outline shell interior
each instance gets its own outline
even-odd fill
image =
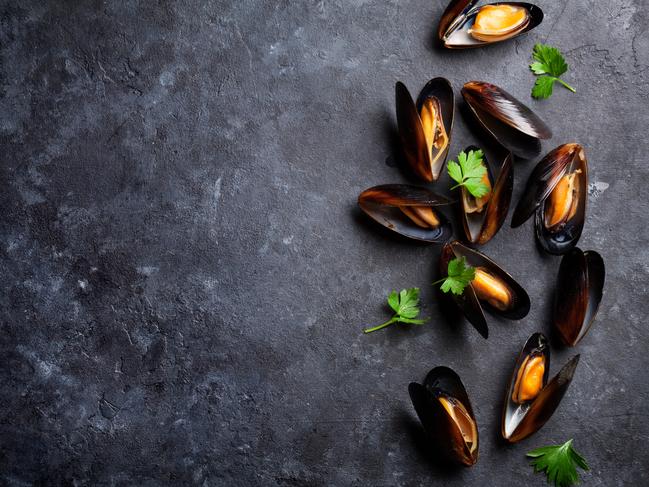
[[[487,158],[487,151],[483,149],[485,153],[484,161],[487,167],[489,178],[492,183],[492,190],[488,201],[481,211],[468,212],[465,204],[462,205],[463,224],[467,240],[472,243],[481,245],[489,241],[500,229],[506,218],[513,189],[513,177],[512,156],[510,152],[501,150],[494,152]],[[492,166],[489,162],[493,158],[498,160],[502,159],[502,163],[494,182]],[[477,150],[476,146],[470,146],[464,151]],[[467,191],[462,187],[463,201]]]
[[[458,375],[452,370],[446,367],[436,367],[429,372],[423,384],[413,383],[409,384],[409,393],[416,411],[429,437],[435,444],[441,454],[467,465],[473,465],[478,459],[478,430],[473,411],[466,391]]]
[[[542,247],[548,252],[554,254],[564,254],[576,245],[582,233],[585,217],[587,199],[588,177],[588,166],[583,148],[577,144],[572,144],[575,149],[572,159],[565,167],[560,176],[554,178],[552,188],[541,204],[537,205],[535,221],[535,226],[537,238]]]
[[[519,2],[497,2],[477,7],[478,0],[452,0],[449,4],[442,16],[438,28],[438,37],[445,47],[458,49],[479,47],[512,38],[527,32],[539,25],[543,19],[543,14],[540,8],[532,4]],[[475,28],[476,17],[482,12],[481,17],[492,17],[491,12],[487,12],[483,9],[496,9],[501,10],[498,14],[502,13],[500,6],[511,7],[524,11],[525,15],[521,20],[508,25],[505,29],[493,30],[484,25]],[[478,24],[482,24],[479,19]]]
[[[411,169],[418,177],[427,182],[433,182],[438,178],[443,168],[450,145],[450,140],[454,115],[454,98],[452,88],[448,80],[441,78],[434,78],[427,83],[422,90],[415,104],[408,90],[403,83],[397,82],[395,88],[396,107],[398,130],[402,145],[404,157]]]
[[[511,275],[506,272],[497,264],[485,255],[473,249],[471,249],[457,242],[449,243],[455,257],[465,257],[468,264],[477,268],[483,268],[505,285],[511,293],[512,302],[507,310],[501,310],[496,308],[486,301],[480,300],[481,307],[485,308],[491,312],[509,319],[520,319],[528,314],[530,307],[530,300],[528,295],[521,285],[516,282]],[[469,287],[475,291],[473,282]]]
[[[426,189],[415,186],[392,184],[372,187],[362,192],[358,199],[358,203],[361,209],[374,220],[389,229],[407,237],[428,242],[445,242],[452,234],[452,228],[449,221],[436,207],[449,204],[449,200]],[[437,220],[438,225],[422,225],[420,219],[413,218],[413,214],[424,209]]]
[[[529,436],[537,431],[549,420],[561,401],[571,382],[579,360],[579,354],[572,358],[559,372],[555,377],[548,382],[548,376],[550,365],[550,352],[546,337],[540,333],[534,333],[526,343],[518,357],[506,396],[502,419],[501,431],[504,438],[511,442],[517,442]],[[545,370],[543,380],[543,387],[534,398],[527,402],[517,403],[512,399],[514,388],[520,367],[525,363],[526,358],[535,354],[542,355],[545,359]]]
[[[582,146],[576,144],[564,144],[550,151],[535,167],[529,177],[526,184],[525,190],[514,211],[511,226],[515,227],[519,226],[529,218],[544,201],[554,188],[565,172],[567,167],[573,160],[575,151]]]

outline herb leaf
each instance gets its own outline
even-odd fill
[[[483,176],[486,174],[487,170],[483,162],[483,150],[472,150],[467,154],[463,151],[457,155],[458,162],[450,161],[447,165],[447,170],[451,179],[458,183],[450,189],[454,189],[463,186],[476,198],[482,197],[489,193],[489,188],[482,180]]]
[[[527,457],[534,458],[531,462],[535,472],[546,471],[548,483],[554,482],[556,487],[567,487],[579,482],[579,476],[575,466],[579,466],[582,470],[589,470],[589,467],[585,460],[572,446],[573,439],[571,439],[562,445],[554,445],[542,447],[527,453]]]
[[[558,82],[571,91],[576,92],[574,88],[559,78],[562,75],[568,70],[568,65],[561,53],[557,48],[543,44],[535,44],[532,55],[535,61],[529,65],[530,68],[535,75],[542,75],[536,81],[532,91],[533,98],[542,99],[549,98],[552,94],[553,83]]]
[[[440,289],[445,293],[451,292],[456,295],[460,295],[463,294],[464,290],[475,277],[475,268],[466,264],[466,260],[465,256],[460,258],[454,258],[449,262],[447,270],[447,277],[434,282],[433,285],[441,283]]]
[[[369,333],[386,327],[397,322],[419,325],[426,323],[427,319],[415,319],[418,315],[420,311],[419,306],[419,297],[420,289],[415,287],[408,289],[404,289],[399,292],[393,291],[390,293],[387,300],[390,307],[395,313],[389,320],[382,324],[371,328],[365,329],[363,333]]]

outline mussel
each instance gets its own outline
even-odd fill
[[[465,84],[461,91],[464,99],[480,125],[501,145],[518,156],[526,159],[537,155],[541,148],[540,139],[548,139],[552,137],[552,133],[549,127],[529,108],[504,90],[493,84],[477,81],[470,81]]]
[[[546,155],[533,170],[528,180],[526,188],[514,212],[511,225],[516,228],[523,223],[535,212],[535,229],[538,242],[550,254],[564,254],[576,245],[582,233],[585,217],[588,181],[588,165],[584,150],[580,144],[570,143],[559,146]]]
[[[448,80],[441,78],[434,78],[426,84],[419,95],[415,104],[406,86],[398,81],[395,88],[398,130],[405,159],[414,173],[425,182],[432,182],[437,180],[444,166],[449,148],[454,115],[454,97],[452,88]]]
[[[605,267],[602,257],[596,252],[591,250],[583,252],[575,247],[563,256],[558,274],[553,317],[553,325],[564,343],[569,346],[574,346],[580,341],[590,328],[597,312],[602,298],[605,279]]]
[[[452,236],[452,227],[450,221],[436,208],[441,205],[448,205],[451,201],[426,189],[411,185],[397,184],[388,184],[373,187],[365,190],[358,196],[358,203],[361,209],[374,220],[389,229],[410,238],[428,242],[444,242]]]
[[[462,295],[452,294],[452,297],[467,319],[484,338],[488,338],[488,328],[483,308],[493,313],[506,318],[517,320],[526,316],[530,308],[530,300],[526,291],[506,272],[497,264],[485,255],[456,241],[444,245],[440,258],[440,271],[443,277],[447,275],[448,264],[452,259],[464,257],[468,265],[475,267],[475,278],[464,290]]]
[[[550,366],[550,350],[546,337],[541,333],[535,333],[527,341],[518,357],[504,403],[501,432],[504,439],[512,443],[517,442],[531,435],[540,429],[550,418],[558,406],[572,380],[580,356],[576,355],[567,363],[553,379],[548,382]]]
[[[465,187],[461,187],[461,209],[464,232],[467,240],[472,243],[481,245],[486,243],[499,231],[507,216],[513,188],[513,178],[512,153],[503,149],[494,149],[489,153],[483,149],[483,163],[487,171],[482,181],[490,188],[489,194],[476,199]],[[494,175],[492,166],[488,161],[492,159],[501,163],[498,172]],[[470,146],[465,149],[466,154],[473,150],[479,150],[474,146]]]
[[[433,368],[426,376],[423,385],[415,382],[410,383],[408,388],[411,399],[417,414],[428,436],[439,455],[451,460],[470,466],[476,463],[478,459],[478,429],[474,414],[466,391],[458,375],[450,368],[441,366]]]
[[[514,2],[501,2],[477,6],[478,0],[451,0],[440,20],[437,34],[440,41],[445,47],[454,49],[475,48],[513,38],[529,31],[539,25],[543,19],[543,13],[539,7],[528,3]]]

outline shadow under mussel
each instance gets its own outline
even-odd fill
[[[397,82],[395,87],[396,109],[399,137],[401,142],[404,158],[415,175],[425,182],[433,182],[437,180],[444,166],[449,148],[455,108],[453,91],[449,81],[444,78],[434,78],[426,84],[419,95],[415,104],[406,86],[402,82]]]
[[[432,369],[425,378],[423,385],[415,382],[410,383],[408,388],[410,397],[419,418],[436,453],[449,460],[468,466],[474,465],[478,459],[478,429],[473,410],[466,391],[458,375],[451,368],[440,366]]]
[[[535,212],[535,233],[540,246],[548,253],[557,255],[566,253],[576,245],[581,235],[585,219],[588,182],[588,165],[583,147],[575,142],[559,146],[546,155],[536,166],[529,177],[524,193],[515,210],[511,223],[511,227],[518,227]]]
[[[358,203],[360,207],[369,217],[390,230],[409,238],[427,242],[442,243],[448,240],[453,233],[450,221],[438,210],[438,206],[449,205],[452,201],[427,189],[416,186],[403,184],[387,184],[368,188],[358,196]]]
[[[474,197],[465,187],[461,187],[461,196],[460,207],[465,237],[467,241],[473,244],[482,245],[488,242],[501,228],[507,216],[513,188],[513,168],[511,152],[501,149],[496,149],[489,151],[484,150],[483,163],[487,170],[482,182],[489,187],[489,194],[479,198]],[[475,146],[470,146],[465,149],[466,153],[480,149]],[[495,168],[498,172],[493,174]]]
[[[583,338],[590,328],[596,315],[602,298],[605,279],[605,266],[602,257],[596,252],[591,250],[583,252],[578,248],[574,248],[563,256],[558,273],[552,324],[565,345],[574,346]]]
[[[469,81],[463,86],[461,93],[474,116],[487,132],[501,145],[517,156],[526,159],[537,156],[541,149],[540,139],[548,139],[552,137],[552,133],[549,127],[528,107],[504,90],[493,84],[477,81]]]
[[[485,309],[492,313],[508,319],[518,320],[526,316],[530,308],[530,298],[522,286],[515,281],[513,277],[487,256],[478,251],[465,246],[455,241],[444,245],[440,258],[440,271],[443,278],[447,276],[449,262],[455,258],[465,258],[468,265],[475,267],[475,277],[460,295],[451,294],[451,296],[466,318],[484,338],[488,338],[488,328],[484,311]]]
[[[532,4],[519,2],[500,2],[478,6],[479,0],[452,0],[447,7],[442,16],[438,25],[437,36],[441,44],[446,48],[457,49],[476,48],[510,39],[528,32],[539,25],[543,19],[543,12],[539,7]]]
[[[561,401],[571,382],[579,360],[579,354],[572,358],[559,372],[555,377],[548,381],[550,366],[550,348],[546,337],[541,333],[535,333],[527,341],[518,357],[505,399],[503,408],[501,432],[504,439],[511,443],[520,441],[528,437],[537,431],[549,420]]]

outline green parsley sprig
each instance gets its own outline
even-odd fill
[[[374,327],[363,330],[366,334],[379,330],[397,322],[419,325],[423,324],[429,319],[415,319],[419,314],[419,297],[420,289],[416,287],[408,289],[404,289],[399,292],[393,291],[389,294],[387,301],[389,306],[395,313],[389,320],[382,324]]]
[[[576,90],[560,78],[568,69],[568,65],[561,53],[557,48],[547,45],[537,43],[534,47],[532,56],[535,61],[529,67],[537,77],[535,84],[532,90],[532,97],[539,99],[544,99],[548,98],[552,95],[554,82],[558,82],[574,93]]]
[[[449,176],[458,183],[450,189],[454,189],[463,186],[476,198],[482,197],[489,193],[489,187],[481,180],[487,171],[483,161],[483,150],[472,150],[467,154],[463,151],[458,154],[458,162],[450,161],[447,165],[447,169]]]
[[[465,289],[475,277],[475,268],[467,264],[465,257],[455,258],[448,262],[447,277],[441,279],[433,283],[433,285],[441,284],[440,289],[445,293],[451,292],[456,295],[462,295]]]
[[[546,471],[548,483],[554,483],[556,487],[567,487],[579,482],[579,476],[575,466],[587,471],[589,467],[584,458],[573,448],[572,444],[573,440],[571,439],[562,445],[552,445],[539,448],[527,453],[527,457],[534,458],[531,462],[535,472]]]

